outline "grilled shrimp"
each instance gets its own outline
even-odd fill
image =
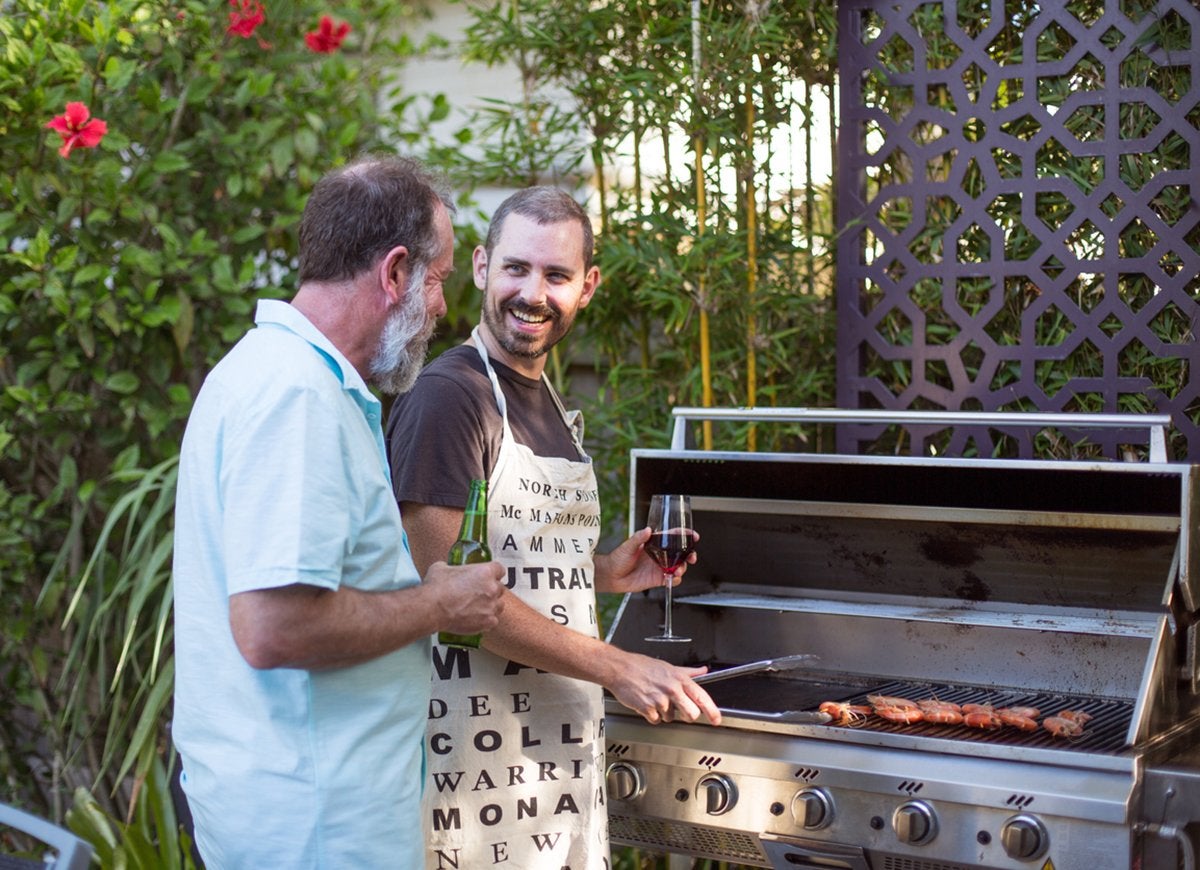
[[[868,695],[867,699],[870,703],[876,715],[889,721],[905,724],[910,724],[922,721],[924,717],[922,711],[915,702],[905,698],[877,695]]]
[[[1037,718],[1041,713],[1036,707],[1017,707],[997,709],[995,714],[1003,724],[1025,731],[1035,731],[1038,727]]]
[[[935,724],[957,725],[962,723],[963,717],[960,706],[953,702],[942,701],[934,699],[927,699],[916,702],[923,715],[923,720]]]
[[[1093,718],[1091,714],[1081,711],[1064,710],[1057,712],[1056,716],[1075,722],[1081,725],[1085,724]]]
[[[854,705],[847,702],[837,702],[827,701],[819,704],[819,711],[832,716],[831,724],[853,727],[863,722],[872,712],[872,707],[863,705]]]
[[[968,726],[985,730],[992,730],[1000,728],[1003,724],[1001,719],[994,709],[987,705],[964,705],[963,724]],[[981,708],[969,712],[965,711],[967,706],[975,706]]]
[[[902,697],[878,695],[868,695],[867,698],[868,703],[875,707],[881,706],[907,708],[918,708],[917,702]]]
[[[1052,736],[1070,738],[1081,736],[1084,730],[1084,725],[1093,717],[1089,714],[1081,711],[1064,710],[1043,720],[1042,725]]]

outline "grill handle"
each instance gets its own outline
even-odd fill
[[[781,870],[794,870],[798,868],[809,868],[813,870],[871,870],[863,847],[763,833],[760,837],[760,843],[772,867]]]
[[[685,450],[688,421],[727,420],[754,422],[793,422],[873,424],[946,427],[951,426],[1025,427],[1106,428],[1147,430],[1150,462],[1167,463],[1166,430],[1171,424],[1171,415],[1002,412],[907,411],[893,410],[808,408],[707,408],[683,407],[672,409],[674,419],[671,449],[677,451]]]

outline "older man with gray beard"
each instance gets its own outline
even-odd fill
[[[366,386],[369,378],[385,391],[407,390],[419,372],[436,318],[446,312],[441,285],[452,269],[453,243],[449,198],[415,162],[372,157],[332,173],[313,188],[300,225],[300,287],[291,302],[261,300],[253,328],[209,374],[192,410],[182,446],[178,480],[174,563],[176,670],[174,737],[183,759],[183,785],[196,825],[196,841],[207,867],[370,868],[419,866],[423,860],[419,811],[423,766],[423,738],[430,686],[430,635],[440,629],[467,634],[495,627],[502,604],[501,568],[496,562],[454,568],[438,562],[418,576],[391,489],[381,427],[381,404]]]

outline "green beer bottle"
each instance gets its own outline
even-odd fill
[[[458,540],[452,545],[446,560],[449,565],[461,565],[481,563],[491,561],[492,557],[487,541],[487,480],[473,479],[471,483]],[[439,644],[467,648],[479,648],[481,640],[481,634],[463,635],[443,631],[438,634]]]

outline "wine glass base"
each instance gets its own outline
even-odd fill
[[[692,638],[675,635],[658,635],[654,636],[648,636],[643,639],[647,641],[668,642],[691,642]]]

